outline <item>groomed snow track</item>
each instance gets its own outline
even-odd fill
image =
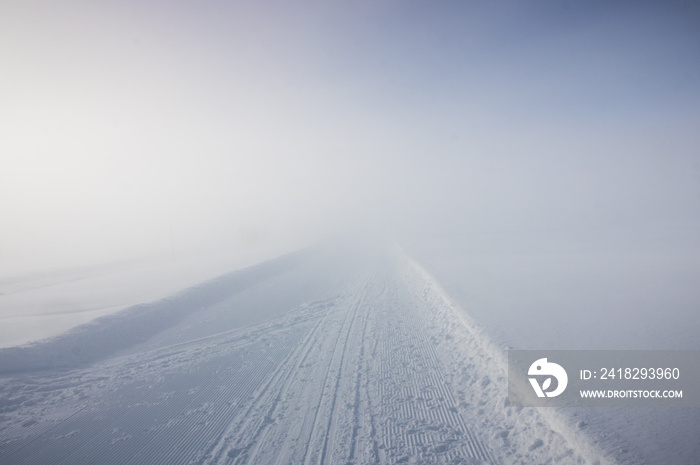
[[[331,464],[461,463],[466,464],[549,463],[607,463],[582,436],[555,418],[544,417],[534,409],[517,409],[507,406],[503,357],[460,312],[424,272],[396,249],[371,257],[351,277],[316,299],[265,321],[200,338],[105,360],[87,367],[9,376],[0,379],[0,464],[20,464]]]

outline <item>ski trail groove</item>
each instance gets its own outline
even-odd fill
[[[197,337],[107,360],[94,366],[53,374],[38,373],[14,378],[0,378],[0,461],[16,464],[47,464],[92,463],[130,465],[339,464],[464,464],[595,463],[582,455],[536,413],[504,408],[498,378],[489,365],[495,360],[471,327],[463,326],[453,308],[405,256],[391,251],[368,259],[333,286],[315,294],[311,300],[267,320],[203,337]],[[546,446],[530,450],[530,445],[544,443],[558,453],[547,457]],[[200,309],[204,321],[209,309]]]
[[[340,360],[338,364],[338,372],[336,376],[336,382],[334,386],[334,394],[325,434],[321,456],[317,463],[324,463],[325,455],[333,417],[333,412],[342,368],[342,364],[347,346],[347,342],[361,299],[361,294],[366,288],[367,282],[366,279],[361,287],[360,292],[353,295],[354,302],[351,305],[351,311],[346,314],[343,323],[340,333],[345,335],[345,341],[342,346]],[[326,399],[325,395],[328,384],[332,382],[330,375],[333,368],[341,337],[337,337],[325,374],[323,386],[315,412],[309,439],[306,445],[303,461],[304,465],[308,465],[313,458],[314,454],[313,445],[316,431],[319,427],[319,413],[322,409]],[[348,324],[348,330],[343,332],[343,328]]]
[[[339,364],[333,393],[333,397],[325,435],[321,457],[319,463],[325,464],[329,441],[332,435],[332,429],[338,394],[340,387],[342,377],[343,367],[348,346],[348,341],[353,333],[353,329],[365,295],[370,281],[364,284],[358,294],[358,298],[353,304],[352,319],[349,326],[348,331],[345,335],[345,340],[342,347],[342,352]]]

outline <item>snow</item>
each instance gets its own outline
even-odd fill
[[[0,347],[11,347],[59,335],[77,326],[138,304],[150,302],[167,297],[183,289],[213,278],[236,267],[242,268],[271,257],[260,252],[249,251],[238,255],[202,256],[181,254],[177,257],[157,257],[112,264],[15,276],[0,276]]]
[[[566,417],[553,410],[516,408],[507,405],[505,353],[461,310],[427,272],[395,246],[339,252],[328,248],[309,249],[223,276],[161,301],[102,318],[49,341],[0,351],[0,365],[6,374],[0,377],[0,463],[121,463],[462,463],[473,464],[586,463],[614,463],[608,453]]]
[[[405,247],[446,289],[461,309],[478,321],[490,339],[516,349],[642,349],[699,350],[700,341],[697,337],[700,324],[696,303],[700,301],[700,256],[695,233],[659,229],[640,231],[570,232],[510,232],[443,237],[411,242]],[[613,454],[618,463],[641,464],[694,464],[700,455],[697,438],[700,431],[700,408],[635,408],[596,408],[563,410],[570,422],[581,424],[587,435]]]

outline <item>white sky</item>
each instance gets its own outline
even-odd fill
[[[670,225],[696,228],[700,209],[700,14],[693,4],[622,2],[587,5],[577,2],[502,3],[487,7],[475,2],[384,1],[380,2],[172,2],[42,1],[5,2],[0,11],[0,275],[170,253],[171,248],[211,252],[288,243],[291,249],[332,231],[369,226],[393,234],[482,230]]]

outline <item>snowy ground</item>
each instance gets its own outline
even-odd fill
[[[178,291],[210,279],[230,270],[232,266],[242,268],[274,256],[252,251],[232,256],[196,256],[182,253],[177,256],[157,257],[120,263],[15,276],[0,276],[0,347],[10,347],[57,335],[102,316],[112,314],[134,305],[167,297]]]
[[[52,340],[22,348],[0,349],[0,463],[117,463],[121,464],[230,463],[464,463],[468,464],[615,463],[573,420],[551,409],[526,409],[509,407],[506,396],[506,370],[504,354],[446,295],[430,276],[396,248],[338,253],[323,249],[309,250],[220,278],[157,303],[98,320]]]
[[[649,228],[644,230],[513,232],[438,237],[406,244],[406,250],[435,277],[459,306],[488,331],[490,339],[517,349],[544,349],[699,350],[700,254],[696,230]],[[637,408],[602,408],[572,409],[561,412],[584,423],[586,433],[615,457],[619,463],[682,465],[698,463],[700,459],[700,408],[641,407]]]

